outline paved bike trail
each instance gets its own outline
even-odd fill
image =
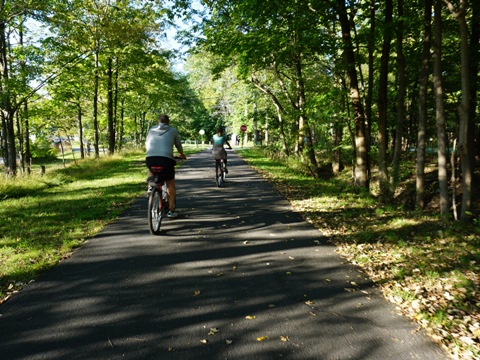
[[[276,191],[233,152],[229,152],[229,174],[225,186],[220,189],[215,186],[213,163],[206,149],[189,159],[177,172],[179,218],[162,223],[165,232],[159,236],[150,236],[146,220],[147,199],[142,197],[117,221],[111,224],[64,261],[0,307],[0,359],[13,359],[262,359],[447,359],[445,353],[410,322],[396,313],[394,306],[386,301],[363,273],[340,257],[319,231],[304,221]]]

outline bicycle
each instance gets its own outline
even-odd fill
[[[148,218],[149,230],[152,235],[159,235],[161,226],[162,219],[168,215],[169,207],[166,182],[162,172],[164,168],[160,166],[153,166],[149,168],[153,175],[148,181],[148,185],[152,188],[149,194],[148,207]],[[183,159],[179,157],[174,157],[177,159]]]
[[[215,165],[216,183],[218,187],[222,187],[225,181],[226,176],[225,161],[224,159],[216,159]]]

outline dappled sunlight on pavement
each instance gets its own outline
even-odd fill
[[[446,359],[444,353],[410,322],[395,313],[394,307],[383,299],[371,282],[361,271],[341,258],[326,238],[291,209],[290,205],[235,154],[229,153],[229,174],[224,188],[215,187],[213,162],[206,151],[190,158],[177,172],[177,219],[164,221],[160,237],[149,234],[146,218],[147,199],[143,196],[116,222],[108,226],[73,255],[0,308],[0,354],[5,358],[160,359]]]

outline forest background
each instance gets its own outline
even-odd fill
[[[256,0],[191,2],[187,0],[166,2],[154,0],[5,0],[0,3],[0,105],[1,111],[0,154],[6,179],[28,176],[36,166],[67,151],[78,150],[78,158],[113,155],[127,148],[142,148],[147,131],[154,124],[159,113],[168,113],[186,142],[207,142],[217,126],[224,126],[233,142],[244,147],[252,144],[261,149],[274,161],[286,161],[314,180],[334,179],[347,174],[352,185],[370,194],[378,206],[400,206],[406,210],[434,213],[444,228],[459,220],[466,225],[478,225],[479,213],[478,169],[480,136],[478,95],[480,50],[480,2],[471,0],[293,1]],[[179,53],[164,45],[165,34],[180,20],[185,21],[178,38],[187,52]],[[472,282],[472,298],[478,298],[478,280]],[[478,254],[467,259],[478,269]],[[478,235],[469,233],[466,237],[478,244]],[[184,63],[182,72],[174,65]]]

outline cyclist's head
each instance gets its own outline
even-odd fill
[[[218,134],[222,134],[223,133],[223,129],[221,126],[217,128],[217,132]]]
[[[159,115],[159,117],[158,122],[162,124],[167,124],[168,126],[169,122],[169,118],[168,115],[164,114],[163,114]]]

